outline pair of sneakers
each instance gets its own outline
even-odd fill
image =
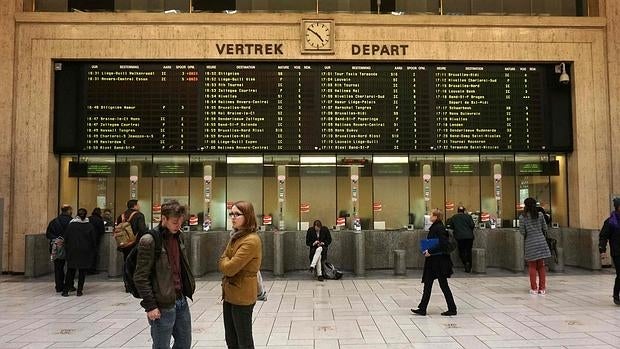
[[[544,289],[539,290],[531,289],[530,288],[529,294],[532,295],[538,295],[545,296],[546,294],[546,290]]]

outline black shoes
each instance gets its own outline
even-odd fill
[[[315,268],[311,266],[309,269],[309,272],[314,273],[315,269]]]
[[[457,311],[455,310],[447,310],[449,311],[442,312],[441,315],[444,316],[453,316],[457,315]]]
[[[411,309],[412,312],[417,315],[426,316],[426,310],[418,309]]]
[[[79,297],[83,295],[83,292],[80,290],[78,290],[76,295]]]
[[[73,285],[69,290],[69,292],[73,292],[77,290],[76,289]]]
[[[620,298],[614,298],[613,301],[615,305],[620,305]]]
[[[68,292],[64,291],[63,291],[61,295],[64,297],[68,297],[69,296]]]
[[[472,268],[470,263],[466,263],[464,267],[464,271],[467,273],[471,273],[471,270]]]
[[[318,281],[324,282],[322,281],[324,281],[324,277],[322,276],[318,276]]]

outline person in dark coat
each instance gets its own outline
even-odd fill
[[[324,277],[322,271],[322,265],[326,260],[328,247],[332,240],[330,232],[328,228],[323,226],[320,220],[315,220],[312,227],[308,229],[306,237],[306,245],[310,247],[309,254],[310,266],[309,270],[313,273],[316,271],[319,281],[323,281]]]
[[[64,241],[66,251],[67,267],[67,273],[65,282],[65,286],[63,291],[62,296],[67,297],[74,279],[77,269],[78,275],[77,296],[82,296],[86,273],[88,269],[92,266],[92,261],[96,244],[95,229],[86,216],[87,212],[85,208],[80,208],[76,217],[70,223],[65,232]]]
[[[453,229],[454,237],[457,242],[459,256],[464,266],[464,271],[470,274],[472,266],[472,250],[474,239],[474,229],[475,225],[471,215],[467,213],[465,207],[459,206],[457,210],[457,213],[448,220],[448,228]]]
[[[59,216],[51,220],[48,225],[46,232],[46,236],[50,242],[49,252],[52,253],[53,244],[63,244],[64,233],[69,224],[72,219],[72,207],[69,205],[63,205],[61,208],[61,212]],[[56,292],[61,292],[64,290],[65,274],[65,269],[66,259],[64,258],[55,258],[53,261],[54,265],[55,283],[55,288]],[[74,288],[72,284],[70,288]]]
[[[604,222],[599,235],[599,252],[602,254],[606,252],[606,248],[608,241],[610,246],[610,252],[616,271],[616,276],[613,291],[613,303],[620,306],[620,198],[614,198],[613,201],[614,210]]]
[[[433,284],[435,279],[438,279],[440,287],[444,295],[448,307],[447,311],[441,313],[442,316],[450,316],[457,315],[457,308],[447,280],[453,273],[453,266],[449,252],[449,235],[442,221],[443,213],[438,208],[432,211],[430,219],[432,223],[429,229],[427,239],[439,239],[438,245],[428,250],[422,251],[425,257],[425,261],[422,279],[424,286],[422,298],[417,309],[411,309],[412,313],[423,316],[426,315],[427,309],[431,294]]]
[[[96,242],[93,261],[93,264],[88,273],[91,274],[97,274],[97,266],[99,259],[99,247],[101,244],[102,239],[105,232],[105,224],[103,219],[101,215],[102,213],[101,208],[97,207],[93,209],[90,217],[87,218],[92,225],[95,230],[95,242]]]

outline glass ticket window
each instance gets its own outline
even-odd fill
[[[514,155],[498,155],[481,155],[480,160],[480,184],[481,212],[489,213],[489,219],[493,219],[489,225],[493,224],[497,227],[515,227],[515,222],[517,212],[515,207],[516,195],[515,188]]]
[[[405,14],[413,14],[434,15],[438,15],[440,12],[440,0],[396,0],[395,4],[396,12],[402,12]]]
[[[153,163],[151,170],[153,184],[152,193],[153,191],[152,206],[152,223],[155,225],[159,223],[161,218],[161,205],[170,200],[176,200],[182,205],[188,207],[189,203],[189,157],[186,155],[157,155],[153,157]],[[189,217],[184,218],[189,219]]]
[[[263,226],[268,230],[274,229],[283,230],[296,230],[298,225],[300,214],[299,206],[300,200],[300,192],[299,155],[268,155],[264,155],[263,174],[264,201],[263,206],[263,221],[258,223]]]
[[[371,164],[372,155],[349,154],[351,155],[337,155],[337,198],[336,196],[338,218],[340,218],[340,225],[344,223],[347,229],[372,229],[373,213],[372,207],[373,185],[372,169]],[[356,218],[360,226],[354,226]]]
[[[566,191],[568,180],[567,175],[568,171],[567,166],[566,156],[558,154],[550,154],[549,159],[551,195],[550,208],[549,212],[552,224],[555,225],[565,227],[569,226],[568,213],[568,204],[567,189]]]
[[[374,215],[374,229],[396,229],[406,227],[409,223],[409,198],[407,194],[409,182],[409,159],[407,155],[392,155],[388,156],[374,156],[372,168],[373,180],[373,200],[372,207]]]
[[[235,155],[226,157],[227,167],[226,187],[227,189],[227,199],[226,208],[230,209],[235,201],[247,201],[253,204],[257,218],[257,223],[262,222],[263,216],[263,157],[250,155],[246,156],[239,156]],[[227,230],[232,229],[232,223],[230,219],[227,219]]]
[[[455,213],[458,206],[464,206],[475,218],[479,216],[481,221],[486,223],[497,220],[496,210],[488,211],[481,211],[480,194],[480,177],[482,174],[480,170],[479,155],[473,155],[463,154],[461,155],[446,155],[444,167],[445,181],[445,205],[436,207],[445,208],[445,216],[450,217]]]
[[[433,208],[444,208],[445,184],[444,168],[445,160],[443,155],[409,155],[409,201],[408,224],[420,229],[425,226],[425,216],[430,219],[429,214]]]
[[[127,209],[127,201],[131,199],[136,199],[140,207],[140,211],[144,214],[147,227],[152,227],[156,225],[153,221],[152,209],[153,197],[153,160],[151,155],[118,155],[116,161],[115,196],[116,218]]]
[[[114,214],[114,188],[115,166],[115,157],[111,155],[102,156],[82,155],[77,163],[73,161],[70,165],[70,170],[79,176],[78,185],[79,194],[78,207],[87,209],[90,214],[95,207],[99,207],[102,211],[109,208]],[[78,173],[75,173],[76,169]]]
[[[226,207],[226,157],[222,155],[190,155],[189,198],[189,216],[188,221],[191,231],[200,231],[225,230],[228,218]]]
[[[549,161],[549,155],[545,154],[536,155],[526,154],[517,154],[515,158],[516,172],[517,196],[518,200],[515,204],[520,214],[522,210],[524,200],[529,197],[536,199],[537,205],[541,207],[553,218],[553,214],[550,203],[551,197],[551,188],[550,177],[559,175],[559,171],[558,162],[554,161],[553,163]]]
[[[332,155],[326,155],[322,156],[300,156],[300,185],[301,191],[299,209],[300,213],[299,230],[307,230],[315,220],[320,220],[324,226],[333,227],[337,225],[336,187],[336,156]]]

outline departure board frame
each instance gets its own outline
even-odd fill
[[[132,153],[366,153],[399,152],[423,153],[572,152],[572,106],[570,86],[559,83],[552,63],[507,62],[317,61],[55,61],[54,69],[54,153]]]

